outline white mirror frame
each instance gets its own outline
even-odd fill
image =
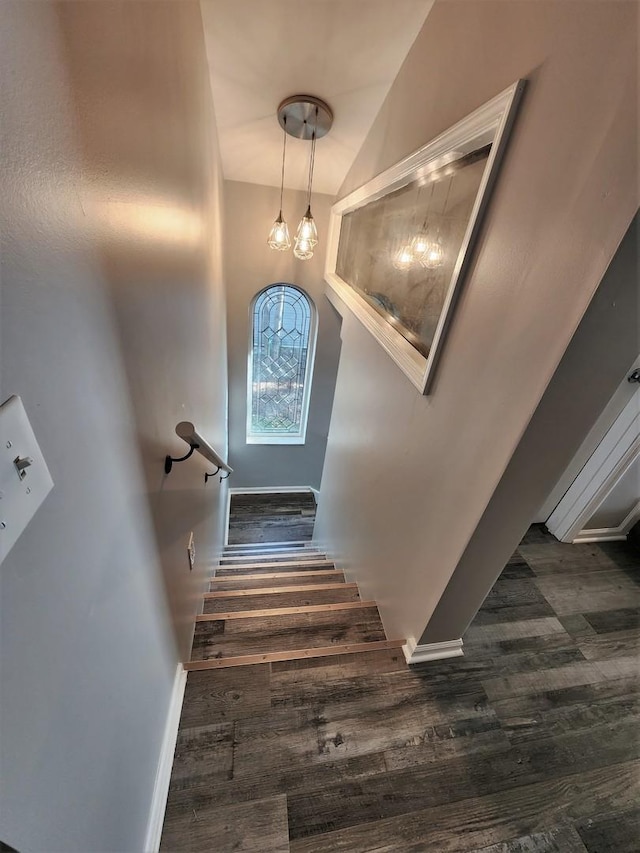
[[[421,393],[428,394],[463,279],[471,258],[471,252],[507,140],[525,84],[521,79],[430,142],[334,204],[331,211],[325,271],[325,278],[329,286],[329,299],[332,289],[371,333]],[[455,159],[488,144],[492,147],[448,288],[428,357],[420,353],[363,298],[336,273],[339,239],[343,216],[406,185],[451,161],[455,151]]]

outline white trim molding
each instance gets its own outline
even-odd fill
[[[546,523],[549,518],[571,485],[628,402],[631,397],[637,392],[637,386],[628,381],[628,376],[635,370],[640,369],[640,355],[633,362],[624,373],[616,390],[583,441],[578,450],[539,511],[537,519],[538,523]]]
[[[325,270],[325,279],[329,286],[375,338],[421,393],[428,393],[466,271],[470,264],[472,250],[515,116],[526,82],[520,80],[422,147],[334,204],[330,217]],[[342,220],[344,216],[415,181],[425,180],[430,173],[449,163],[489,144],[491,149],[451,278],[428,355],[424,356],[359,293],[336,273]]]
[[[223,535],[223,549],[229,545],[229,533],[230,517],[231,495],[231,489],[229,486],[226,491],[224,526]]]
[[[630,530],[640,519],[640,501],[638,501],[620,524],[614,527],[586,529],[582,530],[573,540],[574,543],[585,543],[605,541],[625,541]]]
[[[170,781],[187,678],[187,673],[181,662],[177,669],[171,696],[154,786],[144,850],[148,853],[155,853],[159,850],[169,790]]]
[[[628,532],[637,520],[638,506],[636,504],[618,526],[591,530],[585,527],[630,468],[640,457],[640,389],[638,389],[615,421],[571,485],[547,521],[547,529],[562,542],[590,542],[625,539]]]
[[[267,487],[229,487],[229,495],[240,494],[275,494],[298,493],[304,493],[309,492],[318,494],[317,490],[309,486],[271,486]]]
[[[461,656],[464,654],[462,638],[441,642],[418,645],[415,638],[408,638],[403,648],[406,661],[409,665]]]

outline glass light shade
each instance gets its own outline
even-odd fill
[[[272,227],[267,242],[270,247],[277,250],[282,251],[288,250],[291,244],[288,227],[287,223],[283,219],[281,210]]]
[[[410,244],[406,244],[400,247],[393,260],[393,266],[400,270],[408,270],[412,265],[415,260],[411,245]]]
[[[295,257],[301,260],[306,260],[312,258],[314,245],[308,239],[296,237],[294,248],[294,253]]]
[[[419,259],[420,264],[427,269],[435,269],[441,266],[444,261],[444,251],[439,241],[435,241],[430,243],[425,251]]]
[[[309,206],[304,216],[300,222],[298,228],[296,235],[296,240],[303,240],[307,242],[312,249],[318,243],[317,234],[317,229]]]

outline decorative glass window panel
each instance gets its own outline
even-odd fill
[[[252,308],[252,333],[248,377],[247,443],[282,444],[303,444],[305,439],[315,344],[315,311],[309,298],[298,288],[288,284],[277,284],[266,288],[255,298]]]
[[[469,267],[472,251],[524,86],[523,80],[518,82],[418,150],[336,203],[332,208],[325,277],[330,287],[328,295],[335,291],[342,304],[351,310],[421,392],[428,393],[435,369],[442,352],[464,276]]]

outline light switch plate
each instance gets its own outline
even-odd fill
[[[0,408],[0,563],[2,562],[33,517],[54,485],[47,466],[29,421],[20,397],[12,395]],[[31,460],[27,465],[23,460]]]

